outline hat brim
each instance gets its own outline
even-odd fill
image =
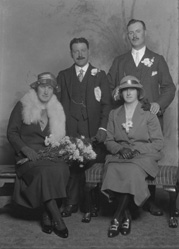
[[[44,83],[43,81],[43,83],[39,81],[36,81],[30,84],[30,86],[31,88],[36,89],[38,89],[36,88],[40,85],[49,85],[53,87],[56,92],[60,92],[60,88],[59,87],[54,85],[54,84],[48,82]]]
[[[135,86],[137,85],[127,85],[123,84],[125,85],[121,86],[120,85],[115,88],[112,93],[112,98],[113,96],[114,101],[118,101],[121,100],[121,97],[120,97],[122,90],[130,88],[134,88],[139,90],[140,94],[139,95],[139,100],[143,99],[145,95],[145,93],[143,87],[139,85]]]

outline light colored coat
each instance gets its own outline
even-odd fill
[[[163,147],[164,141],[160,125],[157,116],[148,111],[144,111],[141,107],[141,103],[139,102],[136,108],[132,120],[134,126],[130,129],[128,135],[126,132],[122,125],[122,124],[126,122],[125,117],[125,110],[123,105],[117,109],[111,111],[109,117],[107,129],[107,135],[106,144],[107,148],[111,153],[113,155],[108,155],[107,158],[106,165],[110,162],[123,162],[127,163],[128,162],[136,164],[144,170],[148,174],[153,177],[157,176],[158,168],[157,161],[161,159],[161,152],[160,152]],[[138,150],[140,153],[140,155],[131,159],[118,159],[118,151],[124,147],[129,148],[133,150]]]

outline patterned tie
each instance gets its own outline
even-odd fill
[[[83,78],[83,69],[80,69],[78,76],[79,81],[82,82]]]
[[[135,58],[135,62],[136,66],[138,66],[140,61],[139,58],[139,52],[136,52]]]

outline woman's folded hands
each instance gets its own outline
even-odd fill
[[[123,148],[118,151],[118,152],[121,157],[122,155],[122,158],[127,159],[131,159],[136,156],[140,154],[140,152],[136,150],[132,150],[129,148]]]

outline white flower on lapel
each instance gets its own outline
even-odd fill
[[[101,69],[95,68],[93,68],[91,71],[91,75],[94,76],[101,71],[99,70]]]
[[[157,71],[153,71],[151,76],[154,76],[159,73]]]
[[[95,89],[94,87],[94,92],[96,100],[99,102],[100,102],[101,98],[101,91],[100,87],[96,87]]]
[[[129,129],[133,127],[133,122],[131,121],[126,121],[126,123],[122,123],[123,128],[126,130],[126,133],[129,133]]]
[[[152,59],[146,58],[142,61],[140,62],[143,63],[145,66],[150,67],[151,67],[154,61],[154,56]]]

